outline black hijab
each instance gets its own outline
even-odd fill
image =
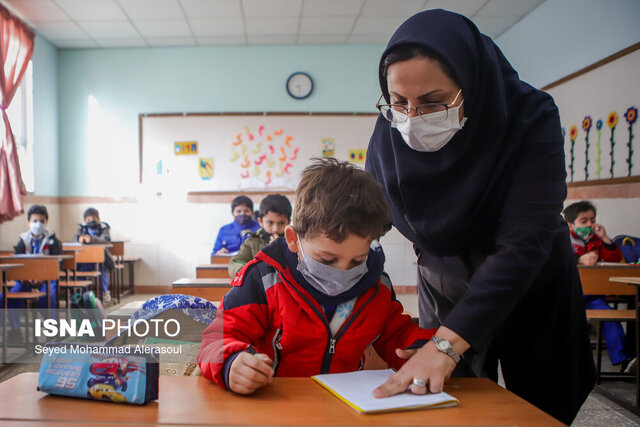
[[[399,45],[418,44],[430,51],[442,62],[462,89],[466,124],[443,148],[435,152],[418,152],[407,146],[399,132],[383,117],[379,116],[368,148],[366,168],[382,183],[392,209],[394,225],[420,249],[442,256],[457,255],[477,247],[485,253],[491,252],[505,194],[521,147],[527,142],[534,128],[537,137],[562,140],[558,120],[547,120],[558,113],[551,97],[523,82],[490,38],[480,33],[475,25],[464,16],[442,10],[430,10],[416,14],[403,23],[394,34],[381,58],[379,74],[381,89],[388,101],[389,97],[386,79],[382,73],[382,65],[388,52]]]

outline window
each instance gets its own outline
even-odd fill
[[[34,167],[33,144],[33,81],[32,62],[30,61],[21,83],[16,92],[7,112],[14,136],[23,180],[28,192],[34,192]]]

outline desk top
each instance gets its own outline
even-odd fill
[[[640,264],[616,263],[612,263],[608,262],[606,263],[598,263],[594,265],[578,265],[578,270],[601,269],[613,269],[628,268],[632,268],[632,269],[636,268],[640,269]]]
[[[613,282],[628,283],[626,284],[636,285],[640,285],[640,276],[635,276],[637,277],[610,277],[609,280]]]
[[[211,264],[205,264],[197,266],[196,269],[220,269],[227,270],[228,266],[228,263],[224,264],[225,263],[215,263]]]
[[[100,246],[108,248],[113,247],[113,243],[90,243],[70,242],[63,242],[62,245],[63,245],[63,249],[68,250],[76,250],[76,248],[81,248],[84,246]]]
[[[24,265],[25,264],[11,263],[12,264],[6,263],[8,264],[0,264],[0,270],[4,271],[5,270],[9,270],[15,268],[23,267]]]
[[[173,282],[173,287],[229,287],[231,282],[231,278],[182,278]]]
[[[203,377],[183,377],[161,376],[159,400],[143,406],[109,403],[47,395],[36,390],[38,373],[23,373],[0,384],[0,420],[114,423],[134,424],[138,423],[192,425],[356,425],[479,425],[560,426],[560,422],[510,392],[487,379],[477,378],[453,378],[444,389],[461,401],[460,406],[452,408],[432,409],[370,415],[360,415],[310,378],[274,378],[273,383],[250,396],[240,396],[223,390]]]
[[[8,260],[31,259],[51,259],[53,258],[61,260],[64,259],[69,259],[73,258],[73,255],[45,255],[35,254],[37,255],[31,254],[15,254],[11,255],[0,255],[0,260]]]

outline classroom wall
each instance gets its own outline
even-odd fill
[[[136,194],[138,175],[138,114],[176,112],[308,112],[374,112],[379,91],[376,70],[382,46],[302,46],[222,47],[83,50],[64,50],[59,53],[59,128],[61,181],[59,194],[65,196],[119,196]],[[300,101],[290,98],[285,91],[285,81],[293,71],[307,71],[315,81],[314,91],[310,98]],[[114,163],[119,165],[119,174],[112,173]]]
[[[546,0],[530,13],[495,40],[507,58],[518,72],[521,78],[536,87],[542,87],[600,60],[639,41],[640,41],[640,0]]]
[[[45,39],[37,35],[35,41],[32,59],[33,75],[33,88],[34,98],[33,107],[34,121],[33,125],[34,145],[34,195],[55,196],[59,195],[58,181],[59,173],[58,142],[58,105],[57,64],[58,52],[56,48]]]

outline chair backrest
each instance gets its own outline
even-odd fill
[[[84,245],[82,249],[86,248],[86,250],[76,252],[76,263],[103,263],[105,258],[104,250],[105,251],[104,246],[100,245]]]
[[[580,266],[579,271],[584,295],[636,295],[635,287],[622,283],[612,282],[608,281],[610,277],[631,277],[640,275],[640,266],[636,267],[632,266],[609,267],[605,266]]]
[[[0,260],[0,263],[16,263],[23,264],[23,267],[18,267],[7,271],[6,276],[7,280],[19,280],[23,281],[27,280],[36,281],[42,281],[57,280],[59,275],[59,259],[54,257],[50,258],[37,258],[22,257],[11,260],[9,259]]]
[[[109,250],[112,256],[113,256],[120,259],[124,256],[124,242],[122,241],[113,241],[115,242],[111,242],[112,246]]]
[[[69,258],[63,259],[60,265],[60,269],[64,271],[75,270],[76,270],[76,252],[78,251],[69,250],[65,250],[63,251],[64,255],[69,255],[73,258]]]
[[[620,235],[615,237],[614,237],[613,241],[620,247],[624,260],[629,263],[637,263],[640,259],[640,238],[632,236],[626,235]]]

